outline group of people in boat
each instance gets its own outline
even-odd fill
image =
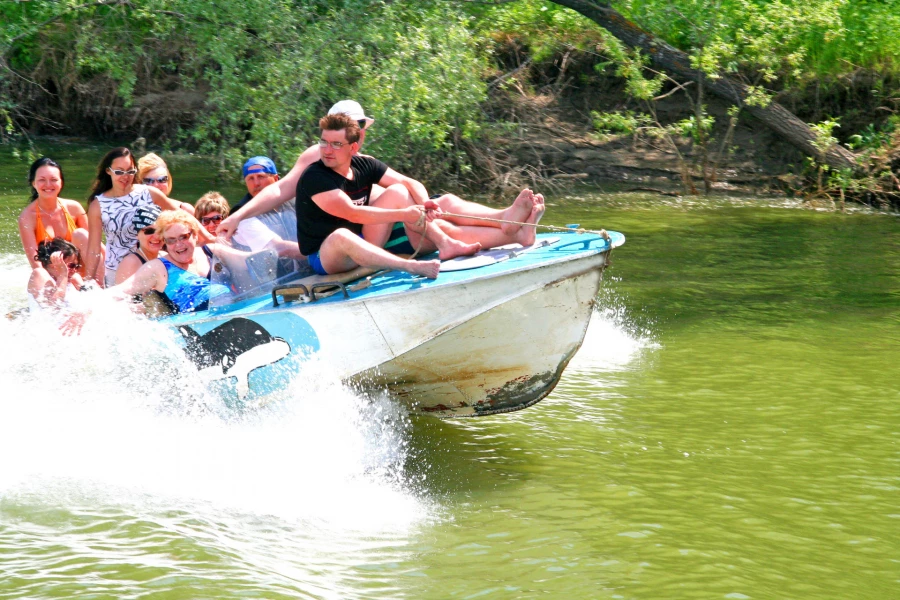
[[[343,273],[359,266],[403,271],[436,279],[442,260],[473,254],[481,249],[512,243],[533,244],[536,226],[544,211],[543,197],[525,188],[508,208],[495,209],[448,194],[430,197],[421,182],[395,171],[376,158],[359,153],[368,129],[374,122],[356,101],[346,100],[336,103],[320,121],[320,140],[302,153],[283,178],[270,158],[259,156],[248,159],[241,170],[248,192],[233,208],[221,194],[209,191],[193,205],[172,198],[173,178],[166,164],[154,153],[137,160],[128,148],[115,148],[101,159],[88,199],[87,212],[78,201],[60,198],[65,183],[61,166],[48,157],[34,161],[29,172],[32,200],[19,217],[19,230],[25,252],[33,269],[27,289],[34,303],[41,306],[60,306],[73,291],[92,284],[123,300],[158,293],[179,312],[204,310],[212,299],[233,291],[211,278],[213,260],[234,264],[263,249],[277,256],[279,275],[306,268],[320,275]],[[408,255],[438,252],[439,260],[413,260]]]

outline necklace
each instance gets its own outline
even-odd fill
[[[38,209],[45,214],[49,216],[55,214],[61,206],[60,205],[59,201],[57,199],[57,203],[56,205],[52,211],[48,211],[44,209],[38,204],[37,205]]]

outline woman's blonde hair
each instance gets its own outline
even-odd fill
[[[164,168],[169,178],[166,195],[170,194],[173,188],[173,179],[171,173],[163,159],[154,153],[148,153],[139,159],[137,163],[137,173],[135,183],[141,183],[146,174],[158,168]]]
[[[159,236],[163,237],[165,233],[166,228],[175,224],[182,224],[190,228],[192,234],[197,235],[199,232],[199,226],[197,220],[185,211],[179,210],[165,210],[160,213],[155,223],[155,227]]]
[[[230,210],[227,200],[218,192],[214,191],[210,191],[199,198],[195,205],[194,215],[199,219],[208,214],[214,212],[219,212],[223,218],[229,216]]]

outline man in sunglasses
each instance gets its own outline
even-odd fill
[[[319,145],[313,145],[305,150],[298,158],[294,166],[284,177],[279,179],[272,163],[274,178],[256,192],[251,198],[246,198],[235,206],[231,215],[220,223],[217,230],[218,234],[230,239],[242,219],[261,215],[288,202],[293,202],[301,174],[311,165],[322,158]],[[444,194],[433,199],[444,212],[475,217],[521,222],[526,222],[534,209],[534,195],[528,190],[524,190],[507,209],[494,209],[472,202],[466,201],[452,194]],[[366,116],[360,104],[352,100],[341,100],[328,111],[329,115],[345,113],[358,122],[360,130],[359,147],[363,144],[367,130],[375,120]],[[514,235],[521,229],[519,225],[495,223],[473,219],[447,217],[453,224],[466,226],[491,226],[499,228],[506,234]],[[426,188],[420,182],[408,177],[409,186],[417,188],[411,194],[418,203],[421,198],[428,198]],[[388,245],[401,241],[402,232],[401,228],[392,230]],[[374,184],[370,200],[376,200],[383,188]],[[407,243],[391,249],[401,251],[410,249]],[[284,239],[297,239],[293,237]]]

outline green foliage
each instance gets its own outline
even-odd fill
[[[207,89],[204,112],[174,142],[219,156],[222,169],[230,170],[249,154],[269,154],[285,167],[318,136],[317,121],[336,100],[356,98],[377,121],[365,148],[400,170],[417,168],[416,176],[438,180],[464,173],[467,161],[459,143],[479,134],[480,106],[486,96],[482,76],[487,69],[484,54],[477,49],[461,12],[439,1],[342,0],[338,1],[259,0],[110,0],[92,4],[67,0],[56,2],[26,2],[0,5],[0,18],[9,22],[0,31],[0,54],[24,77],[52,78],[58,87],[109,81],[125,107],[173,77],[182,89]],[[0,86],[12,89],[10,72],[0,70]],[[149,140],[152,146],[167,140]]]
[[[592,118],[594,127],[598,132],[606,134],[635,134],[642,128],[653,125],[653,120],[649,115],[636,113],[632,111],[628,110],[626,111],[617,111],[609,112],[591,111]]]
[[[811,123],[809,125],[815,135],[815,139],[811,142],[822,157],[839,141],[832,135],[834,129],[840,127],[837,119],[828,119],[819,123]]]
[[[900,123],[900,116],[894,115],[878,127],[872,123],[868,124],[859,134],[850,135],[848,146],[854,150],[875,150],[891,143],[894,135],[897,130]]]
[[[471,23],[477,38],[502,42],[514,40],[527,47],[531,58],[538,63],[552,59],[565,47],[589,52],[603,48],[607,39],[607,33],[592,21],[576,12],[545,0],[520,0],[520,1],[496,4],[480,3],[463,3],[463,8],[471,17]]]
[[[685,119],[680,120],[673,124],[669,128],[672,133],[692,140],[698,144],[705,143],[712,131],[715,119],[706,112],[704,107],[699,118],[695,114]]]

